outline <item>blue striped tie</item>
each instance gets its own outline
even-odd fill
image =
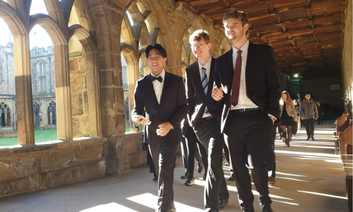
[[[207,95],[208,87],[208,81],[207,77],[206,68],[203,67],[201,68],[202,72],[202,79],[201,77],[202,86],[204,90],[205,95]],[[208,109],[209,108],[205,107],[204,113],[208,113]]]

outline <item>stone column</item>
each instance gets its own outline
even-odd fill
[[[17,113],[18,137],[19,144],[34,144],[34,129],[33,110],[32,93],[31,70],[30,60],[29,41],[29,35],[25,34],[20,34],[15,36],[14,37],[14,59],[15,77],[16,91]]]
[[[71,104],[70,78],[69,73],[69,67],[68,60],[69,62],[68,53],[68,48],[67,44],[59,44],[54,45],[55,66],[56,84],[56,98],[57,120],[57,136],[59,140],[64,140],[71,141],[73,137],[72,125]]]

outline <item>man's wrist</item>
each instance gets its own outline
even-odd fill
[[[268,114],[269,117],[275,121],[277,120],[277,118],[271,114]]]

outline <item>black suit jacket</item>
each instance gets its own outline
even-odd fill
[[[209,112],[219,123],[221,117],[222,107],[223,105],[219,103],[215,103],[215,102],[211,96],[212,89],[214,81],[215,75],[215,69],[216,59],[212,57],[211,63],[211,67],[208,86],[207,96],[204,92],[201,81],[198,62],[193,63],[186,68],[186,85],[187,83],[186,92],[188,108],[188,117],[190,122],[193,127],[197,127],[199,123],[203,116],[205,107],[207,106]]]
[[[180,122],[185,118],[187,111],[186,99],[185,94],[185,89],[183,84],[183,80],[181,77],[165,72],[165,77],[161,99],[159,105],[154,90],[152,82],[150,79],[150,74],[139,80],[136,85],[134,96],[134,107],[132,113],[134,115],[143,115],[151,121],[145,125],[145,140],[149,145],[154,145],[160,142],[161,138],[156,133],[159,124],[166,122],[170,122],[173,126],[174,130],[172,130],[164,137],[174,143],[180,142],[181,138]]]
[[[279,100],[281,95],[280,90],[280,86],[277,67],[271,46],[249,43],[248,53],[246,65],[246,84],[247,95],[250,100],[252,100],[263,112],[274,115],[278,120],[280,111],[279,106]],[[222,87],[224,95],[223,100],[223,108],[221,120],[221,131],[223,131],[229,111],[231,105],[229,101],[230,99],[230,94],[232,87],[232,83],[234,71],[233,66],[233,59],[232,57],[233,53],[232,49],[217,59],[215,79],[215,83],[218,87]]]

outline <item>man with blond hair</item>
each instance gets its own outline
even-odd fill
[[[198,61],[190,65],[186,69],[186,93],[188,109],[188,118],[198,138],[206,149],[208,160],[208,167],[206,175],[206,182],[204,196],[205,211],[215,212],[222,208],[228,203],[229,195],[224,177],[222,166],[222,151],[224,144],[224,140],[222,135],[220,132],[220,126],[221,104],[215,104],[215,103],[211,96],[212,88],[214,80],[214,67],[216,59],[211,57],[209,52],[211,47],[208,31],[198,30],[191,35],[189,40],[193,53],[198,60]]]

